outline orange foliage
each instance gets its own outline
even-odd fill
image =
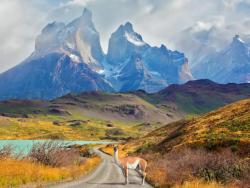
[[[70,180],[87,173],[91,170],[98,164],[99,164],[101,159],[98,157],[92,157],[94,158],[87,159],[84,164],[80,165],[74,165],[66,167],[56,168],[51,167],[40,164],[34,163],[28,160],[5,159],[0,161],[0,187],[17,187],[24,184],[36,182],[37,183],[41,183],[55,181]]]

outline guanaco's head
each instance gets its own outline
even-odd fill
[[[114,146],[114,152],[117,152],[118,150],[118,146]]]

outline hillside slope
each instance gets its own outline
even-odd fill
[[[121,156],[131,155],[139,156],[148,161],[147,180],[157,187],[161,188],[170,187],[219,187],[223,188],[230,187],[248,187],[250,181],[249,177],[250,169],[249,157],[250,153],[250,99],[246,99],[226,106],[194,119],[178,121],[167,125],[154,131],[143,137],[131,140],[123,144],[119,145]],[[104,152],[113,154],[113,147],[108,146],[102,149]]]
[[[129,94],[109,94],[98,92],[88,92],[90,93],[74,94],[69,94],[63,97],[50,101],[13,100],[0,102],[0,139],[72,139],[88,140],[109,139],[125,139],[129,137],[133,137],[145,134],[154,129],[160,127],[166,122],[176,121],[182,117],[181,113],[176,112],[173,110],[166,110],[160,109],[135,95]]]
[[[209,80],[204,79],[200,80],[190,81],[182,85],[173,84],[159,92],[151,95],[138,92],[137,95],[154,104],[158,106],[163,108],[167,108],[171,104],[175,106],[177,111],[181,111],[187,114],[200,114],[205,113],[225,105],[236,101],[250,97],[250,84],[244,83],[246,84],[232,84],[234,83],[226,84],[220,84],[213,82]]]
[[[186,147],[188,146],[194,148],[205,148],[210,150],[214,150],[220,148],[228,148],[228,147],[242,155],[249,155],[250,151],[249,145],[250,143],[250,99],[246,99],[228,105],[219,109],[190,120],[183,120],[168,124],[165,126],[158,129],[139,139],[130,142],[126,147],[134,150],[146,152],[151,150],[158,151],[165,153],[175,149]]]
[[[50,138],[73,139],[76,131],[76,137],[80,139],[122,139],[130,137],[141,136],[151,131],[164,125],[181,119],[189,115],[195,115],[200,114],[209,110],[213,110],[224,105],[237,100],[247,98],[249,95],[250,84],[233,84],[221,85],[208,81],[200,80],[187,83],[183,85],[173,85],[158,93],[154,94],[150,94],[140,91],[133,93],[114,93],[114,94],[98,92],[90,92],[79,94],[69,94],[51,101],[13,100],[0,102],[0,114],[3,118],[0,122],[2,133],[2,138],[22,138],[23,135],[26,139],[38,138]],[[40,125],[40,121],[48,125],[55,125],[44,129],[36,125]],[[61,129],[65,126],[69,128],[69,134]],[[30,129],[23,129],[23,124],[30,125]],[[7,118],[10,123],[5,124]],[[10,124],[14,127],[6,126]],[[183,96],[179,98],[175,96]]]

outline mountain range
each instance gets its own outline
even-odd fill
[[[218,52],[211,53],[200,59],[195,65],[192,69],[192,72],[195,78],[200,79],[207,78],[205,79],[210,79],[216,82],[223,83],[250,83],[250,45],[246,42],[241,39],[239,35],[236,35],[233,39],[230,45],[223,50]]]
[[[143,40],[142,36],[134,31],[132,24],[128,22],[117,29],[110,37],[107,55],[103,53],[100,43],[100,37],[98,32],[95,28],[92,18],[92,14],[88,9],[84,9],[82,15],[68,24],[58,22],[54,22],[47,25],[36,39],[35,44],[35,50],[30,56],[17,66],[1,74],[0,75],[0,100],[13,99],[51,99],[73,92],[78,93],[86,91],[124,92],[142,89],[148,92],[156,92],[173,83],[183,83],[193,78],[189,68],[188,61],[184,54],[177,51],[172,51],[168,49],[163,45],[160,47],[152,47]]]
[[[169,50],[163,43],[160,47],[152,46],[145,42],[140,34],[135,31],[132,24],[128,22],[119,26],[110,36],[107,54],[104,53],[100,43],[100,36],[92,20],[92,14],[88,9],[84,9],[82,15],[71,22],[67,24],[59,22],[53,22],[44,27],[36,39],[34,52],[26,59],[18,65],[0,75],[0,100],[17,99],[53,99],[69,93],[78,93],[90,91],[119,92],[128,92],[140,90],[144,90],[148,93],[156,93],[164,89],[171,84],[182,84],[194,79],[209,79],[218,83],[246,83],[250,82],[250,47],[249,36],[243,36],[244,40],[237,34],[229,45],[221,50],[216,49],[210,40],[211,36],[215,41],[219,32],[215,28],[206,32],[198,30],[192,27],[185,30],[184,39],[181,39],[182,47],[191,59],[191,66],[183,52]]]

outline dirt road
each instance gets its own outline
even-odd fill
[[[93,151],[98,154],[103,160],[101,164],[97,168],[94,172],[87,176],[78,180],[70,182],[58,184],[53,186],[49,186],[52,188],[122,188],[126,187],[131,188],[152,188],[152,186],[151,186],[145,182],[144,186],[141,185],[141,178],[138,173],[134,171],[130,171],[129,174],[129,182],[131,182],[127,185],[124,184],[124,178],[120,169],[114,162],[113,158],[110,156],[96,149]]]

